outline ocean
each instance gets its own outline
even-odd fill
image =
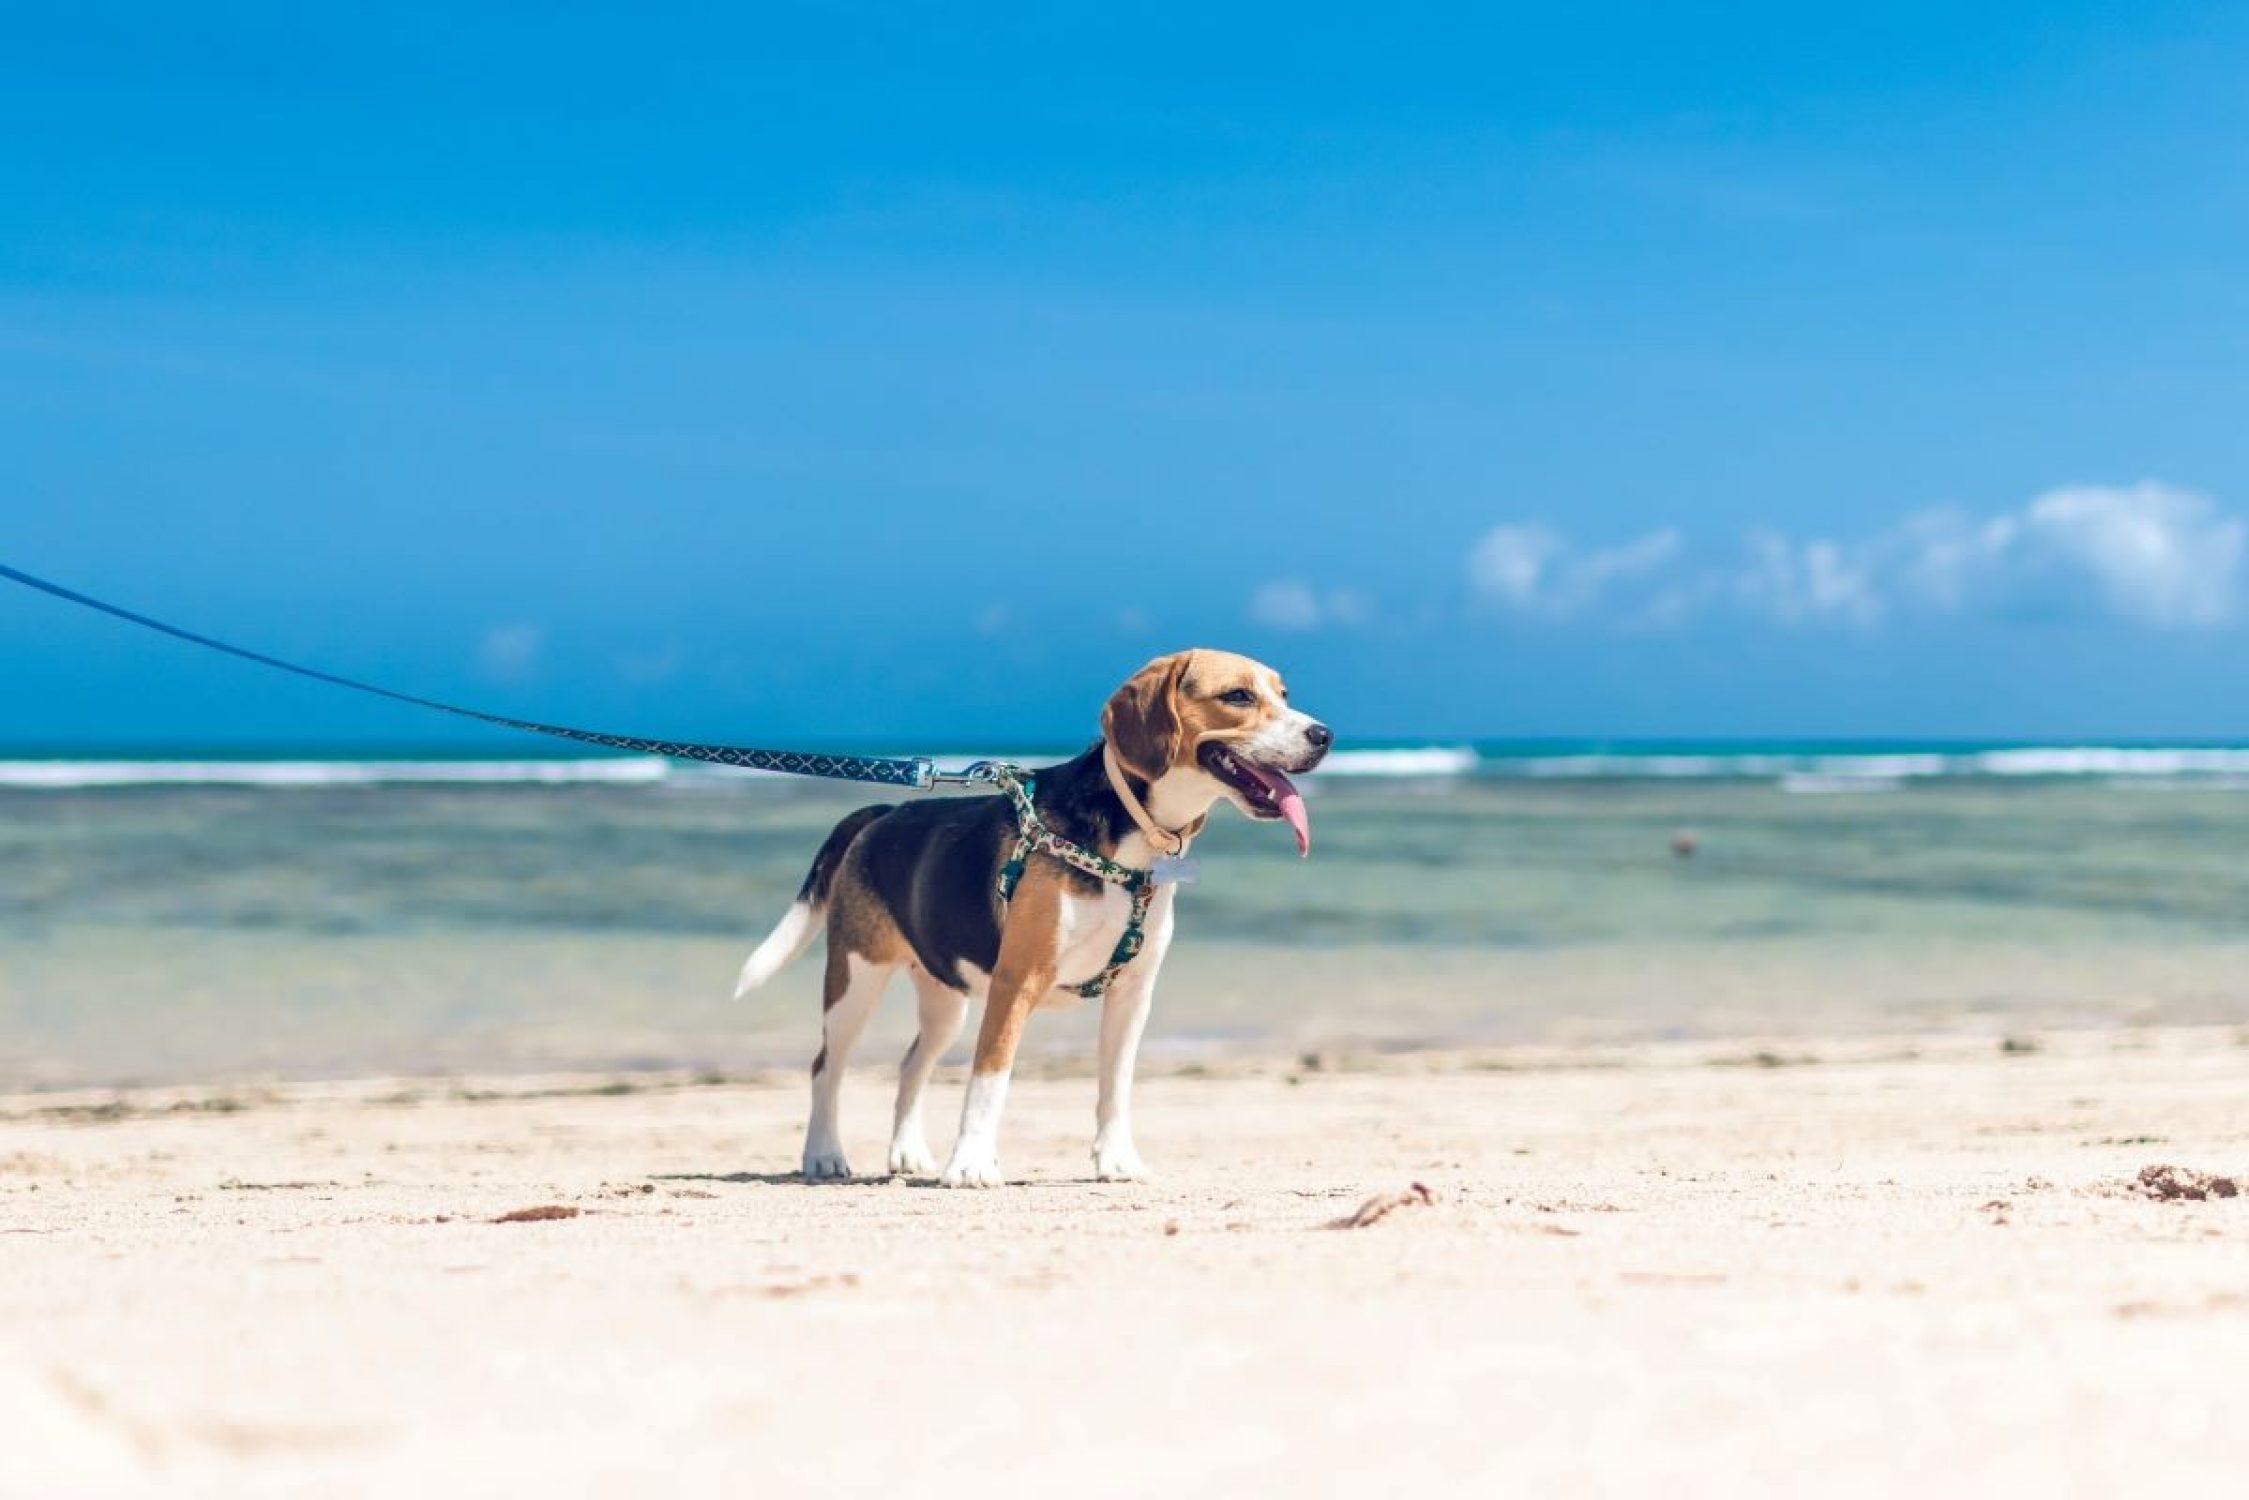
[[[1172,1064],[1229,1054],[1738,1038],[1757,1056],[1804,1035],[1970,1032],[2029,1046],[2045,1028],[2249,1021],[2249,751],[2236,746],[1506,743],[1361,748],[1307,781],[1315,847],[1301,862],[1285,833],[1221,813],[1198,848],[1203,880],[1182,896],[1182,938],[1167,967],[1147,1050]],[[740,959],[783,909],[827,826],[880,791],[646,760],[432,751],[321,753],[278,747],[257,753],[31,751],[0,758],[0,1088],[352,1075],[681,1068],[725,1073],[804,1064],[816,1046],[817,962],[808,959],[749,1001],[727,998]],[[1064,1063],[1090,1046],[1092,1005],[1036,1019],[1032,1051]],[[908,1035],[910,1006],[897,999],[860,1060],[886,1060]]]

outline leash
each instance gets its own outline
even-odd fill
[[[53,597],[204,648],[315,681],[515,731],[538,734],[614,750],[786,774],[894,785],[926,790],[938,785],[994,784],[1011,800],[1019,837],[996,882],[1002,904],[1010,903],[1032,852],[1039,852],[1126,890],[1131,902],[1127,922],[1108,963],[1094,978],[1069,988],[1088,999],[1101,997],[1144,945],[1146,919],[1158,886],[1183,877],[1178,858],[1187,840],[1165,829],[1167,842],[1154,839],[1154,825],[1125,787],[1105,743],[1105,767],[1129,809],[1167,856],[1168,873],[1131,868],[1065,839],[1044,824],[1033,805],[1034,776],[1023,768],[1006,762],[979,761],[956,771],[939,771],[930,757],[882,757],[791,751],[622,736],[494,714],[399,691],[273,657],[149,617],[0,563],[0,577]]]
[[[652,739],[604,733],[499,715],[394,690],[292,662],[218,640],[106,602],[1,563],[0,577],[53,597],[204,648],[323,683],[520,732],[533,733],[619,751],[794,775],[885,784],[925,790],[940,784],[968,785],[997,779],[991,763],[981,762],[959,771],[939,771],[930,756],[888,757],[761,749],[743,746]]]

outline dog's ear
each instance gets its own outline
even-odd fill
[[[1179,712],[1180,687],[1192,652],[1181,652],[1152,660],[1119,687],[1106,704],[1102,718],[1102,735],[1114,749],[1120,763],[1151,782],[1166,774],[1180,752],[1182,729]]]

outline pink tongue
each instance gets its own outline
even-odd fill
[[[1308,857],[1310,841],[1309,819],[1302,795],[1286,775],[1278,771],[1242,762],[1274,798],[1279,811],[1294,832],[1301,857]]]
[[[1278,802],[1279,810],[1294,832],[1299,849],[1300,857],[1308,857],[1310,841],[1309,821],[1302,795],[1291,785],[1281,794]]]
[[[1299,849],[1300,857],[1308,857],[1310,842],[1309,819],[1302,795],[1285,774],[1243,759],[1236,759],[1234,763],[1258,781],[1273,798],[1279,812],[1293,830]]]

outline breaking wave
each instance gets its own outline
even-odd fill
[[[1503,743],[1350,748],[1331,755],[1316,777],[1355,780],[1663,781],[1668,780],[1761,781],[1802,793],[1881,791],[1934,780],[2017,779],[2095,779],[2126,785],[2249,786],[2249,748],[2025,745],[1897,749],[1767,746],[1721,747],[1537,746]],[[0,790],[60,790],[143,787],[318,788],[403,785],[633,785],[767,780],[774,774],[670,762],[654,757],[439,759],[132,759],[56,757],[0,760]],[[1015,754],[1004,758],[1034,765],[1055,757],[1051,754]],[[941,765],[964,764],[975,756],[945,756]]]

